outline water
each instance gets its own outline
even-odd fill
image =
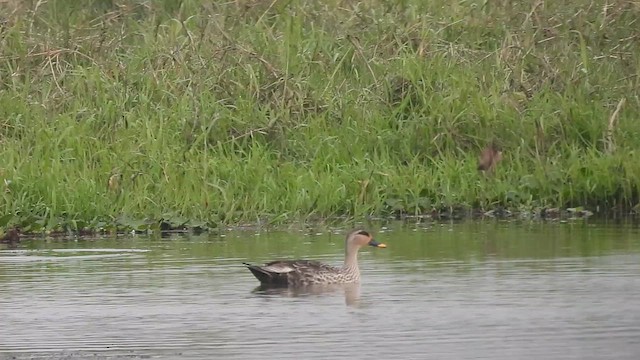
[[[339,264],[343,251],[343,232],[337,235],[323,230],[300,233],[230,232],[227,236],[179,237],[168,239],[129,238],[76,241],[24,242],[19,249],[0,248],[0,258],[0,359],[130,359],[147,358],[214,359],[262,359],[274,356],[283,359],[373,358],[412,359],[639,359],[640,355],[640,230],[627,225],[468,223],[459,225],[373,226],[377,239],[388,244],[388,249],[365,249],[359,254],[363,278],[361,286],[302,291],[258,291],[256,279],[239,264],[243,261],[259,263],[278,258],[311,258]]]

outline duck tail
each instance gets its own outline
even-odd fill
[[[247,263],[243,263],[251,272],[261,283],[270,283],[272,278],[271,274],[268,272],[262,269],[261,267]]]
[[[286,285],[287,283],[286,275],[279,274],[270,272],[262,268],[262,267],[242,262],[251,272],[262,284],[269,285]]]

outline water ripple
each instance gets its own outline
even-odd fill
[[[601,256],[506,259],[490,258],[470,261],[432,258],[412,259],[377,254],[362,256],[363,284],[356,289],[342,287],[302,292],[288,290],[272,291],[256,289],[257,282],[239,263],[245,259],[237,256],[201,256],[187,252],[168,254],[149,245],[147,249],[122,249],[114,248],[1,251],[0,262],[0,358],[31,359],[129,359],[134,358],[261,359],[272,353],[282,359],[372,358],[473,359],[636,359],[640,351],[640,271],[638,254],[614,254]],[[339,261],[339,255],[326,253],[326,261]],[[180,247],[188,250],[191,244],[185,243]]]

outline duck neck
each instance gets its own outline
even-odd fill
[[[358,253],[358,248],[354,246],[349,246],[349,244],[346,248],[345,259],[344,264],[344,268],[359,271],[358,265],[358,261],[357,257]]]

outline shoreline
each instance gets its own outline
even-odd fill
[[[15,227],[11,227],[0,233],[0,243],[15,244],[28,239],[48,239],[67,238],[86,239],[116,236],[138,236],[151,235],[164,236],[181,235],[220,234],[232,231],[272,231],[331,226],[344,227],[359,227],[353,224],[367,223],[380,224],[391,222],[418,223],[463,223],[469,221],[517,221],[540,222],[607,221],[611,220],[616,221],[625,220],[638,221],[639,215],[634,212],[606,212],[594,213],[583,208],[569,208],[565,209],[551,208],[539,209],[535,211],[514,211],[500,208],[487,211],[476,210],[448,212],[434,212],[422,215],[408,215],[381,217],[373,216],[362,218],[339,217],[320,219],[301,219],[280,223],[275,223],[267,221],[254,223],[219,224],[215,226],[191,226],[187,224],[182,226],[172,227],[168,222],[160,221],[156,222],[145,221],[148,226],[135,228],[122,224],[115,224],[107,229],[103,228],[65,229],[33,231],[21,231]],[[11,238],[11,232],[18,230],[17,237]]]

